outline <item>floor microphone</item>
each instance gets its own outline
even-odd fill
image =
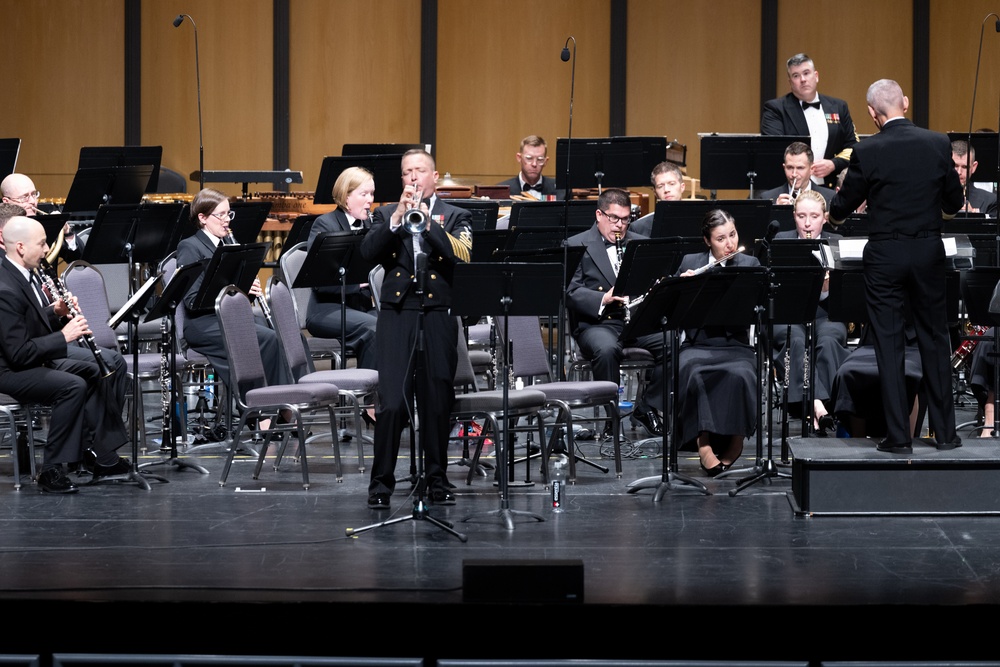
[[[575,86],[576,42],[575,37],[569,36],[566,41],[560,55],[562,62],[568,62],[570,58],[569,44],[571,40],[573,44],[573,61],[571,71],[571,85],[569,115],[569,130],[567,143],[566,160],[566,167],[565,200],[569,201],[572,195],[572,191],[570,178],[571,168],[571,155],[572,135],[573,113]]]
[[[190,15],[186,14],[179,14],[173,21],[173,27],[178,27],[182,24],[185,18],[191,22],[194,30],[195,49],[196,59],[196,79],[199,132],[199,190],[204,189],[204,158],[203,127],[200,84],[200,67],[197,30],[196,23]]]

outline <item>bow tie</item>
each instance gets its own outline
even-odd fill
[[[811,107],[813,108],[820,109],[821,105],[819,101],[813,102],[807,102],[803,101],[801,104],[803,110]]]
[[[524,184],[521,191],[526,191],[533,190],[541,192],[542,188],[542,181],[540,181],[535,185],[530,185]]]

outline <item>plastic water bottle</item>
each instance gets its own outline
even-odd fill
[[[618,391],[618,407],[620,413],[627,413],[633,410],[633,403],[626,398],[624,386],[619,386]]]
[[[210,372],[207,376],[205,388],[205,395],[207,404],[209,409],[214,409],[215,404],[214,397],[214,374]]]
[[[551,459],[551,477],[550,482],[552,509],[553,513],[562,513],[564,510],[564,505],[566,501],[566,491],[568,476],[569,460],[567,454],[562,452],[553,455]]]

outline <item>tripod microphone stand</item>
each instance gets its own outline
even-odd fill
[[[465,542],[468,536],[455,530],[452,523],[436,518],[430,514],[426,501],[427,481],[423,453],[423,426],[428,423],[426,412],[426,399],[417,400],[418,422],[415,439],[414,454],[416,469],[416,481],[414,491],[413,509],[410,514],[357,528],[348,528],[344,531],[348,537],[379,527],[410,521],[426,521]],[[407,374],[415,387],[417,380],[417,374],[426,366],[424,320],[426,310],[425,305],[425,289],[427,277],[427,255],[422,253],[417,255],[417,293],[420,299],[420,307],[417,318],[415,344]]]

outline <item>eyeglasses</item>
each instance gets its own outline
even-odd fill
[[[8,197],[9,200],[15,202],[22,203],[26,202],[31,199],[38,199],[40,196],[40,192],[36,190],[16,197]]]
[[[631,221],[631,216],[621,217],[610,214],[602,210],[598,209],[599,212],[607,218],[610,223],[615,224],[623,224],[627,226]]]
[[[522,155],[522,159],[525,163],[534,165],[535,164],[543,164],[547,161],[548,157],[546,156],[537,156],[531,157]]]
[[[210,215],[216,218],[221,221],[233,221],[236,215],[235,211],[230,210],[230,211],[223,213],[211,213]]]

